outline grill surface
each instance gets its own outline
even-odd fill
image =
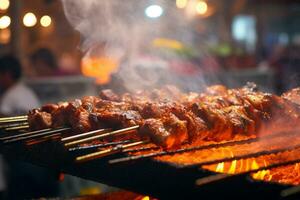
[[[186,167],[155,161],[151,159],[144,159],[133,162],[116,165],[110,165],[107,161],[113,158],[119,157],[120,155],[115,155],[83,163],[76,163],[72,160],[78,155],[66,151],[64,147],[57,141],[49,141],[29,146],[26,146],[21,143],[16,143],[8,145],[1,145],[1,150],[3,154],[11,159],[17,159],[41,166],[57,170],[65,173],[117,187],[163,199],[184,199],[196,197],[203,198],[224,199],[224,197],[237,197],[245,199],[282,199],[280,193],[285,189],[289,188],[289,186],[266,182],[258,181],[254,181],[247,175],[241,175],[232,177],[199,187],[195,187],[195,181],[200,178],[215,174],[215,173],[203,170],[195,166],[191,167]],[[299,199],[299,196],[289,198]]]

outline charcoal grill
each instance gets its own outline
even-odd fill
[[[255,181],[245,174],[224,179],[199,187],[195,185],[197,179],[215,175],[215,173],[201,169],[197,166],[189,167],[185,167],[173,165],[166,163],[155,161],[149,158],[132,162],[115,165],[108,164],[109,160],[119,157],[120,155],[113,155],[100,159],[93,160],[85,163],[74,163],[75,154],[70,154],[61,144],[54,141],[48,141],[46,142],[30,146],[19,143],[1,146],[1,150],[4,155],[14,159],[25,161],[37,165],[57,170],[65,173],[114,186],[140,193],[156,197],[160,199],[183,199],[195,197],[208,198],[240,197],[244,199],[246,198],[281,199],[281,192],[290,187],[274,183],[259,181]],[[295,199],[300,196],[294,196]]]
[[[299,199],[300,197],[297,187],[271,182],[258,181],[251,178],[249,172],[236,175],[230,175],[218,174],[201,168],[196,164],[188,166],[158,161],[151,158],[153,156],[145,157],[142,159],[130,160],[126,162],[118,162],[111,164],[113,160],[118,161],[119,157],[127,156],[120,152],[98,159],[94,159],[87,162],[79,163],[75,161],[77,157],[83,154],[87,154],[94,151],[93,149],[85,148],[79,151],[68,151],[65,146],[54,137],[48,137],[36,143],[26,144],[23,140],[12,142],[5,144],[1,144],[1,152],[11,159],[15,159],[20,160],[68,174],[102,183],[162,199],[181,199],[208,198],[217,199],[231,198],[254,199]],[[10,131],[9,135],[18,135],[22,133],[18,132],[14,132]],[[56,137],[56,133],[50,135]],[[275,152],[265,152],[266,154]],[[20,128],[21,131],[25,128]],[[8,133],[1,133],[5,135]]]

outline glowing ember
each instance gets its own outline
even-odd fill
[[[154,159],[164,162],[169,162],[181,165],[186,165],[198,163],[202,163],[225,158],[234,158],[237,156],[245,155],[249,153],[253,153],[266,150],[271,150],[284,147],[288,144],[291,145],[300,144],[300,137],[285,135],[283,137],[275,138],[271,140],[259,141],[252,144],[246,144],[209,149],[195,151],[172,155],[157,157]],[[236,174],[258,169],[262,167],[266,167],[270,165],[293,160],[300,159],[300,148],[290,151],[285,151],[280,153],[258,156],[254,158],[236,159],[230,161],[207,165],[202,165],[200,168],[220,173]],[[251,176],[253,179],[266,181],[277,182],[283,184],[297,185],[300,184],[300,165],[298,164],[275,168],[268,170],[261,170],[255,173],[252,173]],[[152,151],[142,153],[153,153],[161,150],[150,150]],[[204,145],[211,144],[211,142],[205,142],[198,145]],[[184,145],[185,149],[190,145]]]
[[[229,174],[235,174],[237,164],[237,160],[233,160],[235,161],[232,161],[231,165],[228,171]]]
[[[215,171],[218,172],[222,173],[223,171],[224,173],[224,162],[222,162],[218,164]]]

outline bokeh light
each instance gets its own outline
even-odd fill
[[[10,4],[9,0],[0,0],[0,10],[7,10],[8,9]]]
[[[52,20],[50,16],[46,15],[45,14],[42,18],[41,16],[40,22],[41,26],[46,27],[50,26],[52,22]]]
[[[206,13],[208,8],[207,3],[204,1],[200,1],[198,2],[197,2],[196,6],[196,10],[197,14],[198,14],[202,15]]]
[[[29,12],[28,14],[27,12],[23,18],[23,24],[27,27],[31,27],[35,26],[37,22],[37,18],[36,17],[33,13]]]
[[[9,26],[11,22],[11,20],[9,16],[2,16],[0,19],[0,29],[6,29],[8,26],[9,28]]]
[[[176,0],[176,4],[177,8],[178,8],[182,9],[186,7],[188,2],[187,0]]]
[[[161,6],[157,5],[152,5],[148,6],[145,10],[145,13],[147,17],[152,18],[156,18],[160,17],[163,13],[163,8]]]

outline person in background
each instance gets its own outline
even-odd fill
[[[49,76],[54,76],[59,75],[59,69],[56,57],[55,56],[51,50],[47,48],[41,48],[37,50],[30,56],[30,61],[35,71],[37,76],[42,76],[40,77]]]
[[[28,199],[46,196],[56,196],[58,193],[58,184],[53,173],[43,168],[6,158],[7,170],[5,174],[7,178],[6,180],[4,176],[4,164],[3,160],[0,160],[0,190],[7,189],[4,196],[8,199]],[[31,89],[30,89],[21,81],[22,73],[22,67],[19,61],[13,56],[8,55],[0,58],[0,86],[1,90],[0,105],[0,115],[5,116],[25,115],[29,110],[40,106],[39,100]]]
[[[41,49],[37,49],[30,57],[30,61],[33,68],[35,72],[37,77],[49,77],[54,76],[71,75],[72,73],[65,70],[62,70],[59,65],[56,57],[54,54],[50,49],[46,48],[39,48]]]
[[[11,56],[5,56],[0,59],[0,88],[2,95],[0,101],[0,113],[7,116],[14,115],[18,115],[25,114],[30,109],[41,106],[38,99],[34,93],[21,81],[22,73],[21,65],[19,61],[15,58]]]

